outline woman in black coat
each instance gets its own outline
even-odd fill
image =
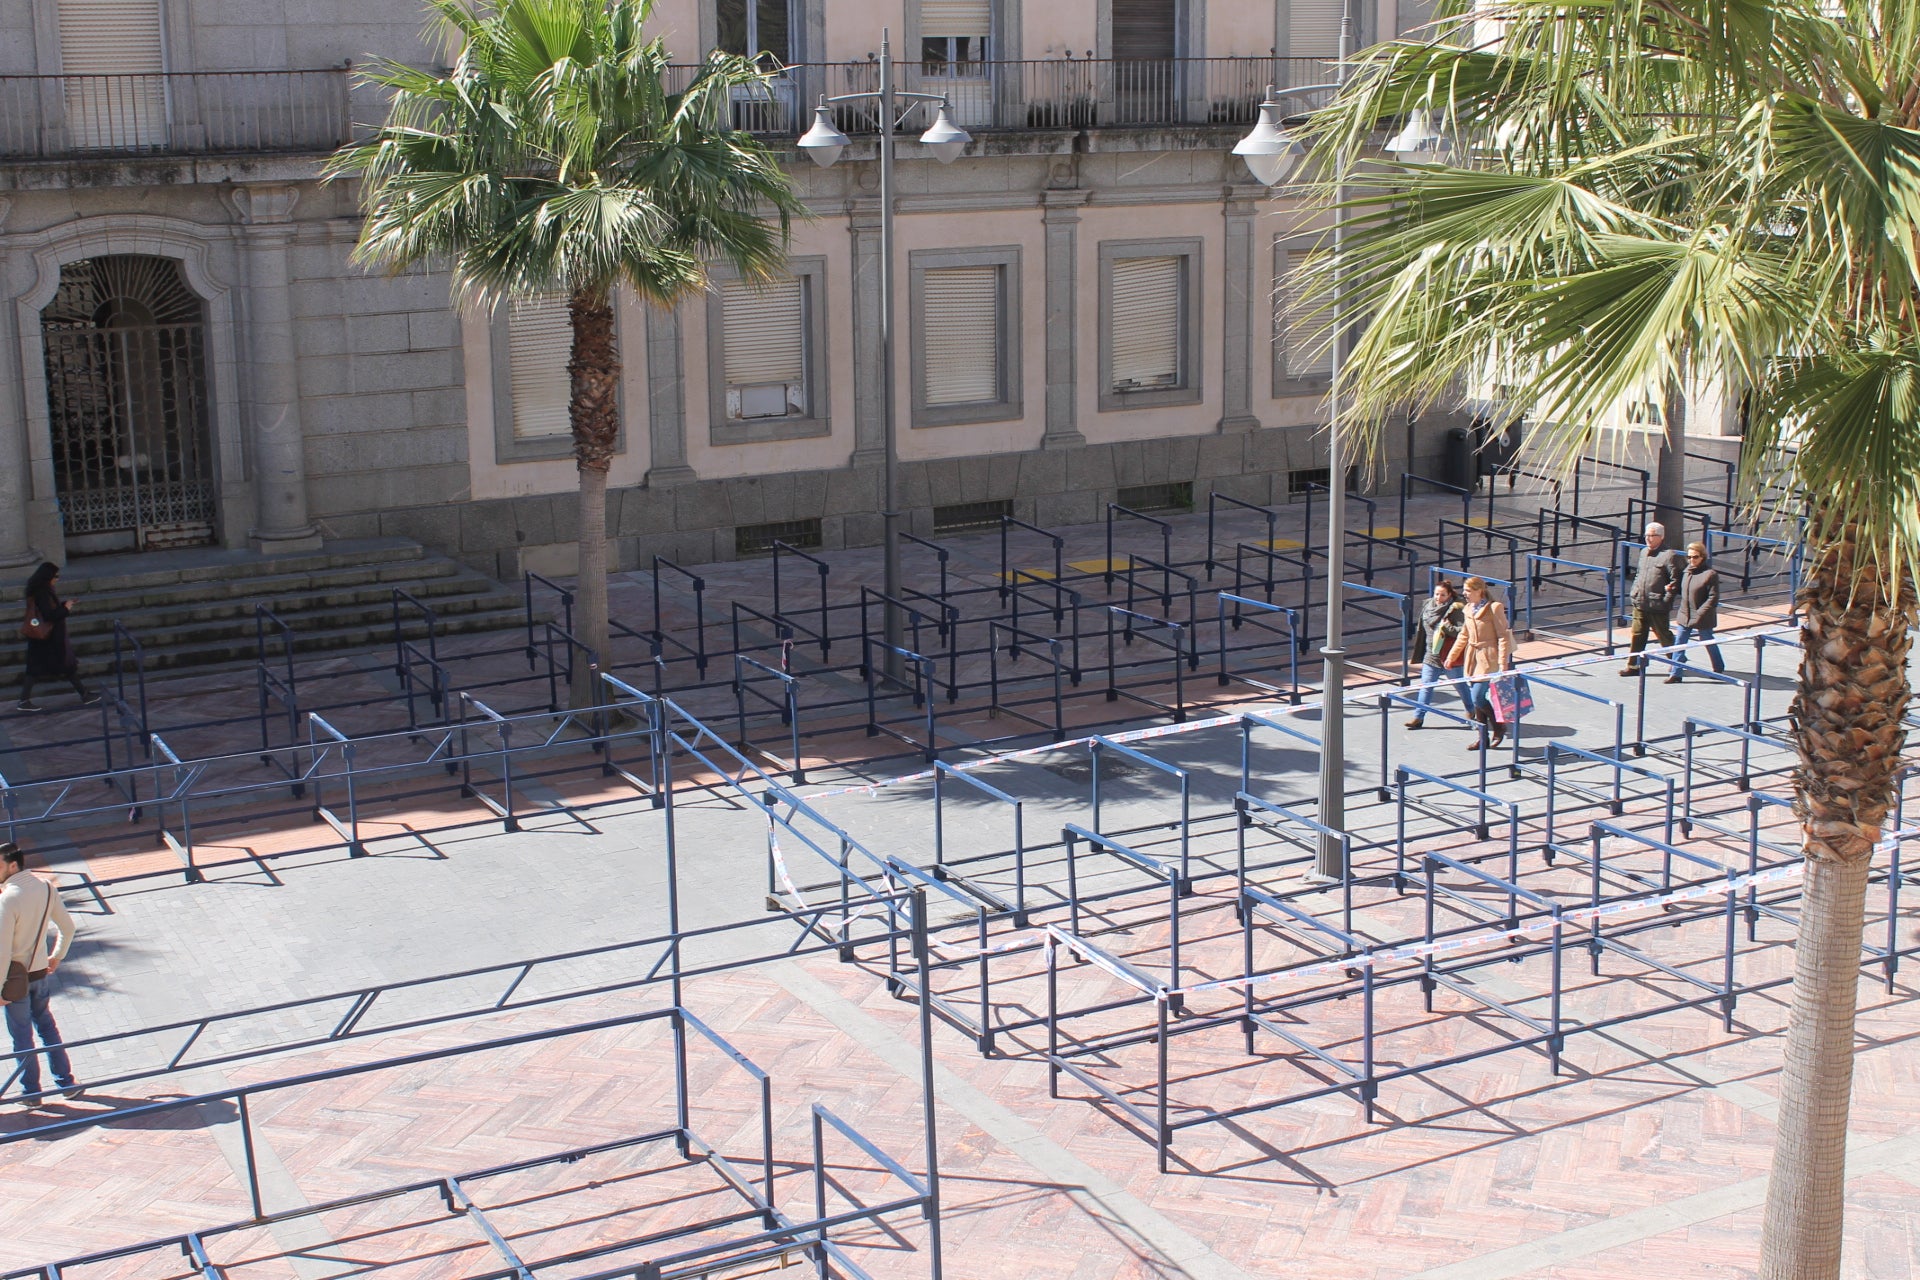
[[[26,639],[26,666],[17,711],[32,712],[42,709],[32,702],[33,685],[38,681],[59,679],[69,682],[85,707],[98,704],[100,696],[88,690],[78,675],[78,660],[69,640],[67,620],[73,605],[59,598],[56,590],[60,572],[59,565],[42,563],[29,580],[23,593],[26,606],[21,630]],[[37,638],[30,632],[44,630],[45,634]]]

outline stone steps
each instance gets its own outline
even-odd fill
[[[139,641],[146,671],[192,669],[252,663],[258,656],[256,605],[264,604],[288,627],[297,656],[391,645],[394,632],[393,591],[406,590],[434,611],[439,636],[484,634],[522,628],[525,618],[521,594],[406,539],[381,539],[330,543],[320,552],[276,556],[206,550],[80,560],[63,573],[60,592],[77,604],[68,628],[73,647],[87,670],[103,673],[112,660],[116,620]],[[427,636],[427,623],[416,608],[402,606],[401,635],[416,640]],[[268,653],[279,656],[278,629],[268,627]]]

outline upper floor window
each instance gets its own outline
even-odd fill
[[[1157,61],[1172,59],[1178,55],[1178,36],[1181,13],[1180,0],[1111,0],[1111,45],[1113,58],[1122,61],[1150,60]]]
[[[1100,411],[1106,411],[1196,403],[1202,399],[1201,240],[1185,238],[1101,242],[1100,246]]]
[[[714,267],[715,284],[707,306],[708,376],[711,442],[720,446],[829,434],[826,351],[825,258],[797,257],[788,260],[787,273],[766,281],[744,281],[723,265]]]
[[[1274,395],[1299,394],[1300,388],[1288,385],[1330,378],[1334,359],[1327,318],[1316,313],[1318,302],[1307,293],[1301,281],[1312,256],[1308,249],[1288,247],[1278,238],[1273,249],[1276,284],[1274,299]]]
[[[922,62],[926,75],[971,76],[983,75],[991,31],[991,0],[921,0]]]
[[[913,319],[912,375],[914,427],[924,427],[1016,419],[1022,414],[1019,296],[1020,250],[1016,245],[962,249],[914,250],[910,256],[909,302]]]
[[[508,322],[509,378],[513,437],[518,440],[570,435],[571,376],[568,368],[572,346],[572,327],[568,299],[558,294],[545,294],[511,304]]]
[[[762,284],[738,280],[724,281],[719,288],[724,312],[724,363],[726,379],[726,417],[733,420],[808,416],[806,295],[809,282],[805,277],[791,276]]]
[[[793,60],[791,0],[717,0],[718,47],[725,52],[758,58],[764,56],[776,65],[785,66]]]
[[[158,147],[167,142],[167,107],[165,83],[160,74],[165,70],[160,0],[58,0],[57,18],[69,143],[78,150],[116,150]]]
[[[1116,259],[1111,266],[1111,308],[1108,315],[1111,349],[1109,390],[1121,393],[1179,387],[1183,382],[1182,319],[1185,261],[1177,254]]]

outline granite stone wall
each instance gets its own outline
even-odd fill
[[[934,506],[1011,499],[1015,517],[1046,527],[1098,522],[1121,487],[1191,480],[1199,506],[1210,490],[1262,504],[1288,502],[1288,472],[1325,466],[1325,436],[1321,428],[1306,425],[1214,436],[1148,440],[900,465],[899,479],[908,532],[931,538]],[[721,480],[702,480],[660,489],[641,485],[609,490],[608,530],[615,543],[614,563],[621,569],[646,567],[656,554],[686,565],[734,559],[734,531],[738,526],[819,518],[825,547],[873,545],[880,540],[880,468],[860,466]],[[407,507],[325,519],[325,532],[340,537],[390,535],[416,538],[504,581],[552,562],[529,558],[577,539],[576,502],[570,493]],[[1430,475],[1438,468],[1438,443],[1450,420],[1435,418],[1418,423],[1413,435],[1421,452],[1408,462],[1403,448],[1391,453],[1383,475],[1390,482],[1402,469]]]

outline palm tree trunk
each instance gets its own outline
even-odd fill
[[[1667,545],[1683,548],[1688,538],[1685,522],[1685,464],[1687,403],[1685,389],[1677,378],[1668,382],[1663,398],[1662,411],[1664,430],[1657,462],[1655,503],[1656,513],[1653,517],[1665,526]],[[1636,536],[1643,531],[1631,530]]]
[[[1845,1187],[1845,1157],[1865,896],[1873,854],[1893,799],[1909,693],[1906,666],[1915,609],[1911,581],[1873,560],[1852,526],[1817,525],[1808,535],[1819,551],[1801,600],[1805,610],[1802,663],[1793,719],[1800,759],[1796,788],[1807,862],[1782,1078],[1778,1130],[1762,1229],[1762,1280],[1834,1280],[1839,1276]]]
[[[618,387],[620,372],[611,302],[606,295],[583,291],[572,294],[569,305],[573,336],[569,370],[571,381],[570,418],[579,477],[578,564],[574,636],[591,651],[603,670],[609,658],[608,549],[606,530],[606,494],[608,474],[618,435]],[[583,655],[575,654],[571,697],[574,708],[596,705],[602,699],[593,671]]]

